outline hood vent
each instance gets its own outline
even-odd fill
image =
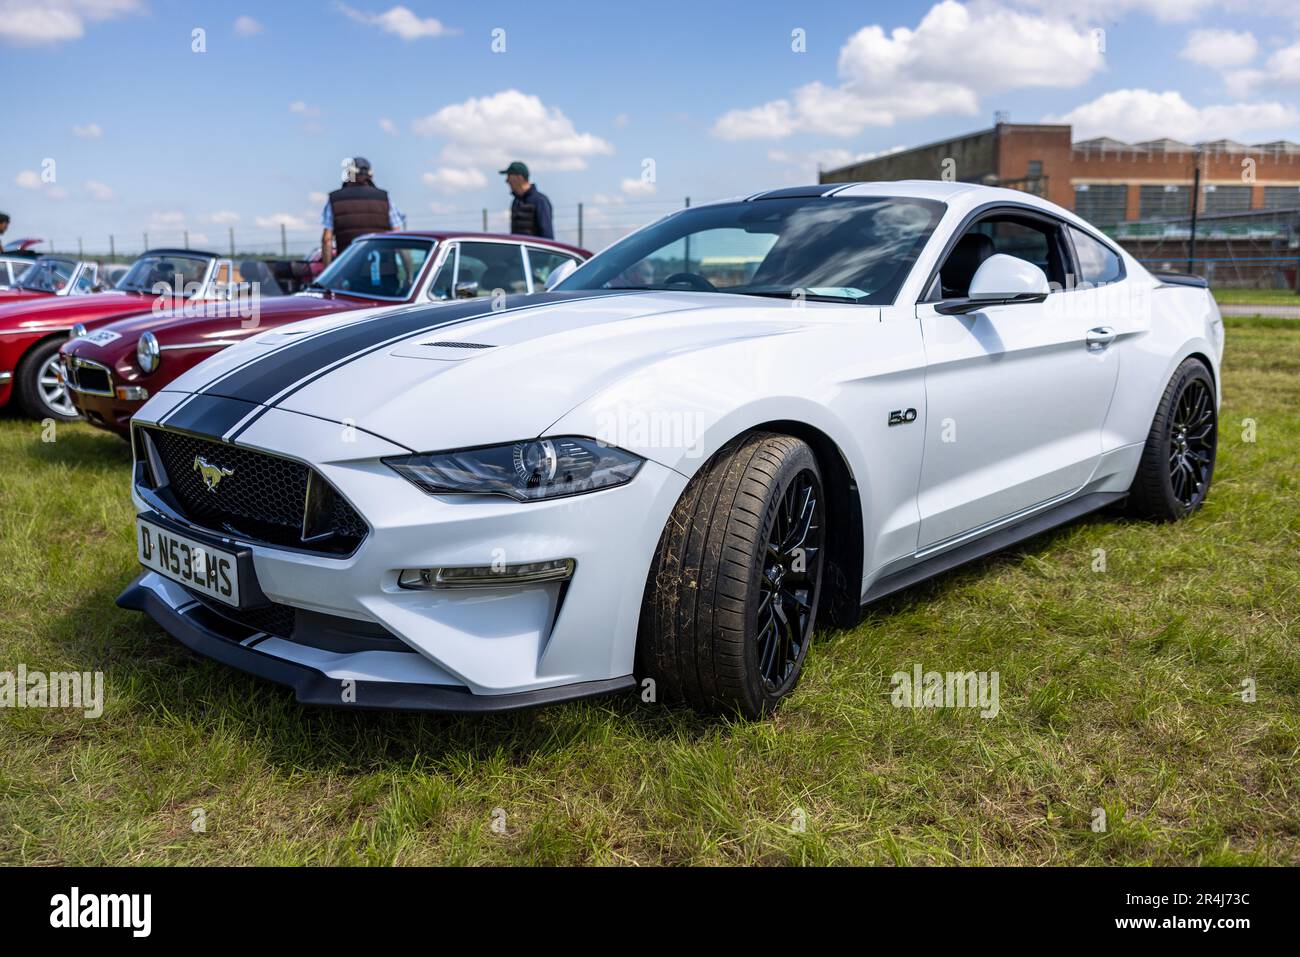
[[[422,346],[463,349],[486,349],[495,348],[495,345],[458,341],[433,341],[421,343]]]

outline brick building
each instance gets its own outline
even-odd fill
[[[1111,232],[1120,223],[1142,220],[1183,219],[1189,216],[1194,169],[1199,161],[1202,187],[1198,212],[1211,215],[1300,208],[1300,145],[1286,140],[1250,145],[1224,139],[1190,145],[1167,138],[1132,144],[1104,137],[1074,143],[1069,125],[999,123],[990,129],[872,158],[819,174],[822,183],[903,179],[952,179],[1013,187],[1041,195]]]

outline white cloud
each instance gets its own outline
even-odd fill
[[[654,182],[638,178],[625,178],[621,181],[620,188],[624,194],[635,196],[646,196],[653,195],[656,190],[656,186]]]
[[[240,217],[237,213],[227,210],[222,210],[212,214],[210,218],[213,223],[220,225],[230,225],[239,221]]]
[[[40,3],[34,3],[29,0],[0,0],[0,39],[16,44],[31,45],[74,40],[84,35],[87,21],[98,21],[143,11],[143,7],[139,0],[44,0]]]
[[[1180,55],[1184,58],[1219,70],[1243,66],[1253,60],[1258,51],[1258,44],[1253,34],[1248,31],[1238,32],[1225,29],[1199,29],[1191,32]]]
[[[829,148],[800,153],[777,149],[768,150],[767,156],[769,160],[780,165],[790,167],[795,176],[789,177],[790,181],[800,183],[815,182],[819,171],[836,169],[856,162],[860,162],[902,151],[907,148],[900,144],[883,150],[872,152],[857,152],[842,148]]]
[[[33,170],[21,170],[15,178],[15,184],[21,188],[31,190],[41,190],[45,184],[42,181],[39,174]]]
[[[431,172],[425,172],[422,177],[425,184],[445,193],[459,192],[481,188],[487,184],[487,179],[481,171],[472,167],[443,167]]]
[[[1072,87],[1084,83],[1103,66],[1104,58],[1090,30],[1056,16],[1039,16],[991,4],[968,7],[951,0],[943,0],[929,9],[915,29],[900,27],[887,33],[880,25],[865,26],[847,40],[838,54],[839,87],[816,82],[795,89],[791,95],[752,108],[729,111],[716,121],[712,132],[725,139],[780,138],[799,131],[851,136],[868,126],[890,126],[899,120],[947,113],[971,115],[978,112],[980,94],[1031,87]]]
[[[547,107],[537,96],[510,89],[485,97],[472,97],[464,102],[447,106],[434,113],[413,122],[412,129],[418,135],[427,137],[440,136],[447,141],[442,151],[443,162],[462,167],[491,167],[493,172],[514,159],[523,159],[533,170],[585,170],[588,157],[613,153],[613,146],[596,135],[578,132],[569,118],[559,108]]]
[[[408,41],[424,38],[451,35],[458,32],[449,28],[436,18],[421,18],[408,8],[400,5],[378,14],[367,13],[338,2],[335,6],[345,15],[355,21],[378,28]]]
[[[1167,137],[1188,141],[1238,136],[1284,128],[1300,122],[1300,111],[1292,106],[1275,102],[1246,102],[1198,107],[1189,103],[1176,91],[1156,92],[1144,89],[1123,89],[1107,93],[1060,116],[1047,117],[1044,122],[1071,123],[1076,140],[1108,135],[1127,142]]]
[[[252,17],[245,15],[241,15],[234,20],[233,28],[236,35],[243,36],[252,36],[257,34],[263,32],[264,28],[262,23]]]
[[[86,180],[83,185],[93,200],[98,201],[105,202],[113,200],[115,197],[114,191],[107,185],[100,181],[94,180]]]
[[[185,213],[178,211],[171,210],[167,211],[154,211],[150,218],[150,230],[179,230],[184,228],[186,220]]]
[[[84,139],[97,139],[101,137],[103,133],[102,128],[97,124],[93,122],[85,125],[74,125],[71,130],[76,137]]]
[[[269,216],[260,216],[255,218],[255,222],[258,227],[264,229],[277,229],[282,225],[287,229],[303,229],[309,226],[301,217],[287,213],[277,213]]]
[[[290,112],[298,115],[310,117],[319,116],[322,112],[320,107],[309,105],[301,100],[297,100],[290,103],[288,107]]]
[[[1087,4],[1079,6],[1077,12],[1055,0],[1013,0],[1022,6],[1037,9],[1046,9],[1096,21],[1113,22],[1130,13],[1141,13],[1163,22],[1176,22],[1193,20],[1222,0],[1090,0]],[[1250,0],[1255,4],[1260,0]]]
[[[321,191],[312,191],[307,196],[308,202],[314,206],[322,206],[328,199],[328,193]]]
[[[397,125],[390,119],[386,117],[381,117],[378,122],[379,128],[384,132],[393,136],[399,136],[399,131]]]
[[[1274,52],[1267,60],[1262,68],[1247,68],[1225,72],[1224,79],[1229,93],[1236,96],[1253,96],[1263,89],[1300,87],[1300,40]]]

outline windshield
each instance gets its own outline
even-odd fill
[[[156,285],[163,284],[176,295],[183,295],[188,292],[187,287],[202,282],[209,266],[208,258],[166,254],[150,254],[137,259],[114,288],[123,291],[154,293]]]
[[[58,293],[66,287],[76,269],[76,261],[46,257],[42,257],[27,267],[17,279],[16,284],[23,289],[52,293]]]
[[[684,290],[856,302],[877,305],[890,304],[946,207],[933,200],[893,197],[839,198],[783,198],[736,202],[686,209],[630,236],[601,253],[555,288],[562,290],[627,289]]]
[[[356,240],[319,275],[311,287],[359,297],[390,300],[404,300],[409,298],[421,272],[433,249],[433,242],[402,239],[376,239]]]

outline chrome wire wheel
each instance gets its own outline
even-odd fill
[[[1168,463],[1170,482],[1174,497],[1188,511],[1197,507],[1205,497],[1214,461],[1217,436],[1217,424],[1213,396],[1205,381],[1196,378],[1188,380],[1175,401],[1169,430]]]
[[[62,417],[73,418],[78,417],[78,411],[72,402],[68,392],[58,375],[60,356],[56,351],[42,363],[37,373],[37,383],[41,401],[52,412]]]
[[[778,692],[793,679],[805,655],[811,634],[824,536],[822,493],[817,477],[810,470],[802,470],[792,479],[778,506],[764,553],[756,620],[758,664],[764,684],[769,691]]]

